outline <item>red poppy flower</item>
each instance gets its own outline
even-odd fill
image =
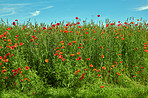
[[[13,23],[14,27],[16,25],[14,21]]]
[[[72,56],[74,56],[74,54],[69,55]]]
[[[102,75],[98,74],[98,78],[99,77]]]
[[[10,55],[10,53],[7,53],[6,56]]]
[[[116,25],[119,26],[120,26],[120,24]]]
[[[53,24],[52,27],[55,27],[55,24]]]
[[[3,60],[7,59],[6,58],[6,56],[4,56]]]
[[[104,86],[99,86],[102,88],[104,88]]]
[[[53,28],[49,27],[49,31],[50,30]]]
[[[101,68],[104,70],[107,68],[103,67]]]
[[[65,58],[63,58],[62,61],[65,61]]]
[[[16,37],[19,37],[19,35],[16,35]]]
[[[23,43],[21,41],[19,46],[23,45]]]
[[[108,25],[110,24],[106,24],[106,27],[110,26]]]
[[[14,54],[11,54],[11,58],[13,55]]]
[[[7,30],[11,30],[13,28],[7,28]]]
[[[100,15],[97,15],[97,17],[100,17]]]
[[[29,66],[25,66],[25,69],[28,70],[29,70]]]
[[[101,46],[99,47],[103,49],[103,47]]]
[[[45,62],[48,62],[48,59],[45,59]]]
[[[87,61],[91,60],[89,59],[91,58],[87,58]]]
[[[76,41],[73,41],[73,43],[76,43]]]
[[[61,24],[59,23],[55,24],[58,26]]]
[[[81,60],[81,57],[79,57],[79,60]]]
[[[7,59],[3,62],[8,62],[8,59]]]
[[[11,46],[12,51],[15,47],[16,46]]]
[[[3,72],[2,73],[6,72],[6,69],[5,69],[1,71]]]
[[[78,17],[74,18],[77,19],[78,19]]]
[[[89,67],[93,67],[92,63],[90,66],[89,64]]]
[[[124,22],[124,24],[127,24],[127,22]]]
[[[99,69],[97,69],[97,72],[99,72]]]
[[[27,78],[24,78],[24,80],[27,80]]]
[[[59,55],[59,59],[62,59],[64,57],[61,55]]]
[[[136,49],[137,51],[137,48]]]
[[[32,37],[33,38],[35,38],[34,34]]]
[[[84,76],[86,74],[84,73],[81,75]]]
[[[103,58],[104,58],[104,55],[100,56]]]
[[[43,30],[46,30],[46,27],[43,27]]]
[[[77,22],[77,24],[80,24],[80,22]]]
[[[18,68],[18,70],[21,70],[21,68]]]
[[[35,39],[30,39],[31,42],[35,41],[33,40]]]
[[[17,73],[14,73],[13,76],[16,76]]]
[[[17,19],[14,21],[19,21]]]
[[[82,76],[81,79],[84,79],[84,76]]]
[[[71,46],[71,42],[67,45]]]

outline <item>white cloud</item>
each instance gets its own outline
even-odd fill
[[[1,16],[5,16],[12,15],[16,13],[15,11],[11,11],[11,13],[7,14],[0,15]]]
[[[44,10],[49,9],[55,7],[53,6],[47,6],[46,8],[46,6],[42,8],[40,8],[36,9],[38,10],[34,12],[29,12],[33,9],[31,8],[34,7],[41,5],[39,6],[42,6],[46,3],[46,4],[51,2],[37,2],[35,3],[0,3],[0,18],[2,16],[6,16],[16,14],[19,12],[24,12],[22,13],[23,15],[25,11],[25,14],[31,14],[30,15],[26,15],[28,16],[26,17],[25,16],[24,14],[23,20],[24,18],[31,18],[29,17],[38,16],[40,13],[40,11],[37,11],[40,10]],[[26,13],[25,10],[26,12],[25,6],[27,6],[28,4],[28,8],[30,8]],[[1,2],[1,0],[0,1]]]
[[[148,6],[144,6],[142,7],[136,8],[136,12],[137,11],[147,10],[148,8]]]
[[[16,13],[14,9],[15,8],[4,8],[0,9],[0,16],[4,16],[12,15]],[[2,14],[3,15],[1,15],[1,14]]]
[[[14,8],[2,8],[1,10],[0,8],[0,13],[2,13],[9,12],[14,10]]]
[[[47,9],[55,7],[53,6],[48,6],[44,8],[41,9]]]
[[[38,16],[40,13],[40,11],[37,11],[32,13],[31,12],[32,16]]]
[[[22,3],[22,4],[6,4],[4,3],[4,4],[0,4],[0,7],[1,9],[0,9],[0,16],[8,16],[8,15],[12,15],[16,13],[16,11],[15,10],[19,10],[19,8],[26,5],[31,5],[29,3]],[[1,7],[2,7],[2,8]]]
[[[24,3],[22,4],[0,4],[0,5],[5,6],[19,6],[30,5],[29,3]]]

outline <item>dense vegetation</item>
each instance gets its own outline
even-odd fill
[[[32,23],[28,21],[26,24],[19,24],[18,19],[10,25],[6,23],[1,19],[0,30],[0,86],[1,96],[11,97],[24,96],[29,97],[45,95],[47,97],[52,96],[61,97],[65,96],[69,97],[71,96],[78,97],[82,96],[85,97],[89,96],[96,97],[117,97],[146,96],[148,93],[148,85],[147,87],[148,79],[148,50],[147,46],[148,40],[148,24],[144,21],[138,19],[134,20],[134,18],[128,18],[126,22],[121,23],[119,20],[118,23],[112,23],[107,19],[104,27],[103,23],[96,24],[92,21],[91,23],[86,23],[86,21],[81,22],[77,16],[76,18],[76,22],[71,23],[67,23],[61,22],[53,24],[47,25],[44,23],[32,25]]]

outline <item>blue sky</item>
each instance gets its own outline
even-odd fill
[[[111,22],[112,21],[115,20],[116,22],[119,21],[123,22],[126,21],[127,18],[132,16],[136,19],[140,19],[141,17],[145,20],[148,20],[148,0],[0,0],[0,18],[1,18],[6,22],[7,18],[9,21],[9,23],[12,23],[16,19],[18,19],[19,23],[23,23],[24,21],[28,21],[30,17],[32,23],[34,24],[36,18],[38,24],[39,23],[44,23],[49,24],[52,22],[58,22],[64,20],[65,22],[69,22],[76,21],[75,18],[76,17],[77,17],[81,18],[81,22],[87,18],[87,21],[85,22],[90,22],[91,18],[92,19],[96,22],[95,23],[99,21],[105,22],[105,19],[109,18]],[[100,17],[97,17],[97,15],[100,15]]]

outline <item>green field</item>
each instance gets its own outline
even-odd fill
[[[148,50],[147,46],[148,40],[148,23],[141,19],[135,19],[130,17],[124,22],[119,22],[117,23],[111,22],[107,19],[104,27],[103,23],[95,24],[92,20],[91,23],[87,23],[87,21],[81,21],[77,17],[74,22],[68,23],[63,22],[55,23],[48,24],[42,23],[40,25],[35,22],[35,25],[28,21],[27,23],[21,24],[16,20],[11,24],[6,23],[1,18],[0,27],[0,92],[1,90],[0,96],[4,98],[56,98],[54,97],[60,98],[66,97],[67,98],[89,98],[93,97],[100,98],[148,98]]]

